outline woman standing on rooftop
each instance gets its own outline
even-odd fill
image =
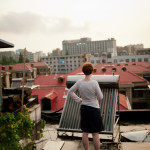
[[[100,113],[100,108],[98,100],[102,100],[103,99],[103,95],[97,81],[91,79],[92,73],[94,69],[93,65],[90,63],[88,62],[83,64],[82,70],[85,75],[85,78],[83,79],[78,80],[69,90],[68,93],[74,100],[81,103],[81,110],[80,108],[81,114],[81,130],[83,131],[82,138],[83,145],[85,149],[85,150],[89,150],[89,143],[88,134],[91,133],[92,133],[93,138],[93,142],[95,150],[100,150],[100,143],[99,132],[103,130],[105,130],[104,129],[101,116]],[[81,96],[81,98],[76,95],[75,92],[77,90],[80,92]]]

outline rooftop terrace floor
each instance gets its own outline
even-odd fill
[[[84,150],[81,139],[81,133],[75,133],[73,138],[70,132],[66,134],[69,136],[66,138],[61,138],[57,136],[57,132],[58,124],[53,124],[47,123],[44,130],[44,137],[37,141],[35,142],[37,143],[36,146],[37,150],[42,150],[50,140],[50,144],[49,149],[51,149],[51,145],[52,146],[56,147],[55,150]],[[121,149],[124,150],[141,150],[141,149],[145,150],[149,150],[150,148],[150,142],[121,142],[120,145],[115,143],[118,143],[117,139],[114,143],[105,141],[101,143],[101,150],[119,150],[118,145],[120,146],[121,144]],[[120,132],[134,131],[138,131],[147,129],[150,130],[150,123],[146,124],[142,124],[142,123],[140,124],[125,124],[120,126]],[[89,143],[90,149],[90,150],[94,150],[93,144],[91,139]],[[56,142],[57,143],[61,145],[59,148],[56,146]],[[103,138],[104,135],[99,134],[101,135],[99,136]],[[89,138],[91,137],[90,135]],[[77,137],[79,138],[74,138]],[[59,142],[62,141],[64,142]],[[48,150],[47,148],[46,150]]]

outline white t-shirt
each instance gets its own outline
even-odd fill
[[[99,108],[99,105],[98,100],[102,100],[103,99],[103,95],[99,86],[98,82],[95,80],[83,81],[85,80],[81,79],[79,80],[69,89],[68,93],[75,101],[80,102],[82,99],[82,105],[85,105],[90,106],[95,108]],[[80,92],[81,96],[81,98],[79,97],[74,93],[77,89]]]

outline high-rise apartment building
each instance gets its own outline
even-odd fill
[[[42,59],[40,58],[46,56],[46,54],[41,51],[37,51],[39,52],[35,52],[34,55],[34,62],[38,62]]]
[[[51,55],[54,56],[61,56],[62,54],[62,50],[61,50],[58,48],[57,48],[53,50]]]
[[[93,55],[95,54],[99,54],[99,56],[103,55],[104,54],[111,54],[111,56],[115,56],[117,55],[116,46],[116,40],[113,38],[107,40],[97,41],[91,41],[91,38],[79,38],[81,39],[73,40],[64,40],[62,43],[63,47],[62,54],[65,55],[74,55],[85,54],[89,54],[89,53]]]

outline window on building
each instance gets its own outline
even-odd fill
[[[144,62],[148,62],[148,58],[144,58]]]
[[[122,59],[120,59],[119,62],[124,62],[124,60]]]
[[[126,62],[129,62],[129,59],[126,59]]]
[[[96,60],[96,63],[100,63],[100,60]]]
[[[91,60],[91,63],[94,63],[94,60]]]
[[[132,59],[132,62],[135,62],[135,59]]]
[[[146,96],[146,91],[140,90],[142,91],[139,90],[135,91],[137,90],[133,90],[133,97],[136,98],[145,98]]]
[[[107,54],[107,58],[111,58],[111,54]]]
[[[138,58],[138,62],[142,62],[142,58]]]
[[[117,59],[114,59],[114,63],[117,63]]]

